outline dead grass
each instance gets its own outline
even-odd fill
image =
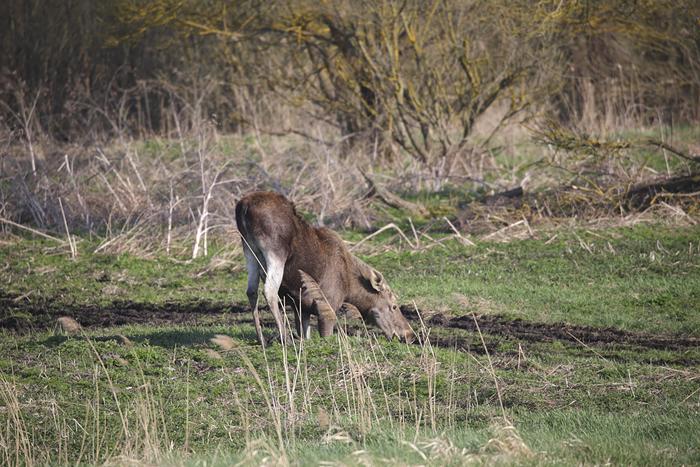
[[[296,203],[300,211],[320,224],[337,229],[358,229],[372,232],[351,247],[367,255],[394,248],[418,251],[440,247],[449,237],[469,246],[476,240],[499,242],[546,236],[551,229],[572,223],[593,227],[594,223],[626,225],[642,222],[696,224],[700,218],[698,190],[686,193],[657,193],[638,208],[629,206],[625,196],[631,188],[659,176],[647,159],[637,157],[636,146],[610,139],[587,137],[557,129],[534,129],[538,141],[529,141],[522,127],[504,127],[484,148],[475,140],[473,149],[458,157],[449,169],[436,171],[408,156],[385,160],[378,158],[374,145],[321,144],[333,139],[318,133],[316,142],[294,134],[266,135],[254,128],[246,135],[223,135],[202,115],[186,116],[193,123],[170,139],[134,140],[123,134],[105,142],[63,143],[36,136],[30,148],[24,139],[9,134],[2,162],[3,173],[0,186],[0,231],[7,235],[15,232],[47,238],[73,257],[78,254],[80,237],[99,241],[92,251],[115,254],[128,252],[146,258],[162,253],[182,261],[208,255],[212,244],[226,245],[227,250],[239,254],[233,211],[236,202],[244,192],[266,189],[281,191]],[[501,200],[496,194],[519,185],[526,191],[522,197]],[[365,241],[391,230],[396,236],[367,250]],[[690,173],[695,166],[689,159],[675,166],[675,173]],[[225,257],[199,271],[204,276],[213,268],[228,266]],[[690,153],[695,146],[663,140]],[[433,197],[441,198],[441,202],[431,205]]]

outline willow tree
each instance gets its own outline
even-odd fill
[[[219,42],[217,60],[225,60],[236,78],[259,98],[269,92],[313,118],[335,127],[342,138],[369,142],[395,150],[399,148],[427,166],[449,167],[455,158],[468,157],[474,144],[490,139],[488,134],[475,138],[474,130],[481,116],[498,106],[497,121],[490,129],[496,129],[536,103],[541,110],[547,102],[565,102],[573,109],[584,94],[579,77],[584,69],[604,76],[625,75],[630,83],[636,75],[644,78],[643,95],[623,100],[623,107],[653,102],[653,95],[667,95],[666,101],[676,102],[684,96],[698,96],[698,8],[692,0],[645,2],[589,0],[470,0],[455,2],[440,0],[293,0],[289,1],[235,0],[120,0],[121,21],[134,36],[155,30],[175,32],[184,36],[216,38]],[[671,86],[681,85],[681,93],[656,92],[653,85],[672,75]],[[615,66],[616,56],[621,64],[637,66],[635,74]],[[596,80],[601,96],[606,96],[604,79]],[[643,69],[644,64],[655,64],[653,71]],[[601,62],[596,56],[609,57]]]
[[[500,116],[503,121],[517,114],[530,103],[525,83],[530,83],[534,64],[543,58],[540,48],[532,46],[538,38],[530,24],[528,15],[513,2],[434,2],[384,0],[374,1],[297,5],[279,18],[274,29],[295,36],[288,52],[305,72],[300,75],[301,81],[292,81],[289,90],[299,90],[323,111],[334,114],[345,133],[366,134],[396,143],[422,163],[433,164],[438,160],[458,156],[468,145],[477,119],[497,102],[505,104],[507,108]]]
[[[304,106],[316,118],[335,125],[342,135],[398,145],[422,163],[432,164],[441,159],[454,157],[464,152],[478,118],[497,102],[507,107],[500,115],[506,121],[531,103],[534,65],[544,60],[541,32],[533,24],[528,8],[530,2],[480,1],[460,2],[400,0],[312,2],[303,0],[289,2],[156,0],[152,2],[123,2],[122,17],[137,34],[149,29],[168,27],[183,34],[212,35],[220,38],[233,64],[262,88],[272,90],[292,105]]]

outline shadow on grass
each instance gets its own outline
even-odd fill
[[[209,345],[210,339],[222,332],[218,332],[206,329],[176,329],[172,330],[162,330],[139,334],[127,335],[133,342],[143,344],[147,343],[150,345],[170,349],[178,347],[191,347],[196,346]],[[240,333],[236,333],[237,340]]]
[[[151,332],[129,333],[87,337],[82,335],[69,336],[65,335],[52,335],[39,343],[50,348],[58,347],[69,340],[84,341],[88,339],[94,342],[103,342],[114,341],[124,345],[123,336],[135,344],[147,344],[164,348],[171,349],[178,347],[190,347],[210,345],[210,339],[219,334],[226,334],[246,345],[257,345],[257,337],[254,329],[248,327],[229,330],[215,330],[203,328],[181,329],[171,329],[155,330]]]

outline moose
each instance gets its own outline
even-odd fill
[[[258,288],[260,279],[264,279],[264,295],[276,322],[282,344],[286,342],[286,331],[280,304],[280,300],[290,300],[295,312],[295,328],[299,338],[310,339],[310,315],[317,314],[320,337],[331,336],[337,319],[336,313],[344,302],[357,308],[365,322],[377,325],[388,339],[398,338],[408,342],[413,340],[414,334],[408,322],[399,309],[396,298],[381,273],[351,254],[337,234],[326,228],[312,226],[298,214],[293,203],[280,194],[273,192],[252,192],[240,199],[235,208],[236,223],[241,236],[248,274],[247,295],[252,310],[256,332],[261,345],[265,346],[258,308]]]

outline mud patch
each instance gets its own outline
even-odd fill
[[[247,307],[236,305],[206,301],[153,304],[127,301],[114,301],[104,306],[72,304],[65,304],[44,300],[29,303],[20,297],[16,297],[0,292],[0,328],[22,331],[46,329],[55,326],[57,318],[62,316],[72,317],[84,327],[107,327],[131,324],[165,325],[170,324],[193,324],[203,322],[227,323],[233,321],[241,322],[241,313],[247,310]]]
[[[87,328],[117,326],[131,324],[156,325],[191,324],[219,324],[252,323],[252,318],[247,306],[226,303],[205,301],[154,304],[125,301],[114,301],[104,306],[90,305],[68,305],[46,300],[31,303],[20,297],[15,297],[0,291],[0,328],[18,331],[40,330],[54,327],[59,316],[70,316]],[[447,336],[433,335],[431,342],[436,346],[479,353],[484,353],[484,345],[478,335],[474,317],[482,333],[490,336],[485,343],[489,352],[499,345],[492,337],[499,337],[531,342],[546,342],[559,341],[588,346],[632,346],[652,349],[685,350],[700,348],[700,339],[681,336],[655,335],[625,331],[613,328],[601,328],[561,323],[537,323],[495,315],[472,314],[455,317],[447,317],[440,313],[432,314],[421,310],[420,316],[430,316],[425,323],[427,327],[468,331],[468,333],[451,334]],[[402,313],[417,326],[419,322],[418,312],[411,306],[401,306]],[[345,325],[346,332],[350,335],[365,332],[361,326]],[[263,313],[265,325],[273,327],[273,321],[268,313]]]
[[[426,325],[434,327],[461,329],[477,333],[476,321],[481,332],[485,334],[505,336],[524,341],[540,342],[564,341],[584,345],[614,345],[643,347],[653,349],[682,350],[700,348],[700,339],[688,337],[660,335],[653,335],[622,330],[614,328],[600,328],[588,326],[559,323],[544,323],[530,322],[519,319],[510,319],[497,315],[488,315],[472,314],[449,318],[438,312],[429,318]],[[417,313],[413,306],[402,307],[403,314],[410,319],[417,319]],[[426,315],[421,311],[422,316]]]

